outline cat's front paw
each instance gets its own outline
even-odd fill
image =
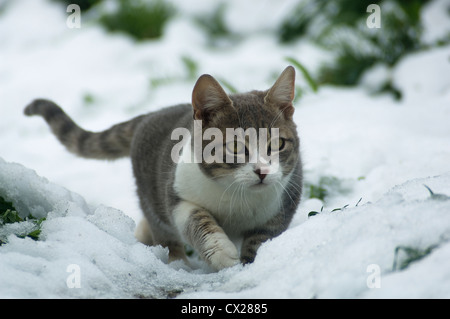
[[[218,271],[222,269],[234,266],[240,262],[239,254],[234,244],[223,234],[215,234],[217,238],[215,238],[215,244],[210,252],[207,256],[206,260],[211,267]]]

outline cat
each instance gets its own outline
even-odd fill
[[[138,240],[148,245],[160,245],[169,249],[169,261],[181,259],[187,261],[185,253],[185,243],[191,245],[211,268],[217,271],[241,263],[250,263],[254,261],[258,249],[262,243],[279,235],[287,229],[299,204],[302,190],[302,167],[297,129],[293,119],[294,107],[295,69],[288,65],[269,90],[227,95],[221,86],[212,76],[205,74],[199,77],[193,89],[191,104],[181,104],[143,115],[113,126],[102,132],[95,133],[84,130],[75,124],[58,105],[51,101],[37,98],[24,109],[26,115],[41,115],[47,122],[55,135],[68,150],[82,157],[100,159],[115,159],[130,155],[141,208],[145,217],[135,230]],[[181,142],[172,136],[175,129],[183,129],[195,134],[195,123],[201,123],[200,132],[205,133],[209,129],[219,130],[225,137],[227,128],[254,129],[260,135],[261,129],[275,129],[276,134],[267,133],[266,145],[268,154],[277,156],[265,161],[259,159],[258,151],[254,145],[249,145],[249,136],[243,136],[239,141],[236,135],[229,144],[217,137],[213,141],[216,149],[233,158],[239,157],[245,161],[190,161],[195,157],[194,140],[192,136],[184,142],[177,161],[173,159],[173,149]],[[202,139],[200,146],[204,151],[210,141]],[[253,156],[257,161],[248,161]]]

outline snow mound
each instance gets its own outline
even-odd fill
[[[173,268],[166,265],[168,251],[160,247],[148,247],[137,242],[133,235],[135,225],[132,219],[116,209],[102,206],[91,208],[80,196],[52,183],[19,164],[7,163],[0,157],[0,195],[15,206],[23,218],[30,213],[34,216],[46,217],[38,241],[28,238],[20,238],[10,234],[6,244],[0,245],[0,298],[131,298],[135,297],[158,298],[175,295],[186,288],[197,284],[196,275],[186,276],[186,271]]]
[[[289,229],[280,236],[264,244],[259,251],[255,263],[245,266],[240,265],[213,274],[199,261],[195,270],[179,262],[167,264],[167,250],[160,247],[148,247],[137,242],[133,237],[134,221],[119,210],[103,206],[90,207],[82,197],[48,181],[22,165],[6,162],[0,158],[0,196],[12,202],[22,215],[32,214],[38,217],[46,217],[39,240],[8,235],[7,242],[0,247],[0,298],[164,298],[177,296],[181,298],[420,298],[450,298],[450,269],[447,262],[450,258],[450,200],[446,194],[450,194],[450,173],[434,177],[411,180],[393,188],[374,203],[367,203],[335,212],[322,212]],[[420,258],[408,256],[407,251],[424,252]],[[403,265],[403,269],[393,269],[394,263]],[[433,197],[424,184],[434,192]]]

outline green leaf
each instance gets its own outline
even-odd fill
[[[142,40],[159,38],[163,35],[164,27],[167,23],[175,14],[175,10],[173,6],[162,0],[145,1],[133,0],[120,0],[119,5],[116,11],[111,13],[107,13],[100,16],[99,21],[104,27],[110,31],[115,32],[119,31],[124,32],[131,36],[137,40]]]
[[[416,248],[407,246],[397,246],[395,249],[394,256],[393,271],[406,269],[410,264],[423,258],[430,254],[438,245],[432,245],[425,249]],[[402,251],[406,254],[406,258],[399,262],[399,256],[398,256],[400,251]]]
[[[432,191],[428,186],[424,184],[423,186],[430,192],[430,198],[434,200],[449,200],[450,198],[450,196],[448,196],[444,194],[437,194]]]
[[[0,196],[0,227],[5,224],[19,223],[26,221],[31,221],[34,225],[33,230],[26,234],[16,234],[19,238],[29,237],[37,241],[41,232],[41,226],[42,222],[46,220],[46,217],[38,219],[30,214],[24,218],[20,217],[19,214],[11,202],[7,202],[4,198]],[[0,245],[6,244],[6,241],[3,237],[0,241]]]
[[[11,202],[7,202],[4,198],[0,196],[0,213],[6,212],[7,210],[16,211],[16,210]]]
[[[331,211],[332,212],[338,211],[342,211],[343,210],[349,206],[349,204],[346,205],[340,208],[336,208]]]
[[[308,218],[312,216],[314,216],[320,213],[316,211],[312,211],[308,213]]]
[[[236,39],[237,35],[233,33],[227,25],[225,15],[227,8],[227,4],[224,2],[220,2],[217,6],[211,13],[207,14],[204,13],[200,15],[194,17],[194,22],[202,29],[206,32],[209,41],[212,46],[217,46],[221,41],[226,40],[231,40]]]
[[[187,78],[190,80],[196,79],[198,75],[198,63],[194,60],[188,56],[182,56],[181,59],[185,68],[187,72]]]
[[[37,229],[27,234],[26,236],[32,238],[34,240],[38,240],[39,238],[40,232],[41,234],[41,229],[39,229],[41,228]]]
[[[1,215],[0,216],[0,220],[1,220],[3,224],[10,223],[20,222],[24,220],[18,215],[17,211],[13,211],[9,209]]]
[[[230,93],[234,94],[238,93],[238,91],[235,86],[234,86],[229,82],[223,78],[218,78],[219,81]]]

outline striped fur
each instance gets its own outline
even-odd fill
[[[51,101],[43,99],[36,99],[25,108],[24,113],[29,116],[35,115],[39,115],[43,117],[49,125],[52,131],[62,144],[71,152],[84,158],[103,159],[107,159],[111,160],[127,156],[129,157],[131,141],[136,127],[142,120],[144,116],[140,116],[126,122],[115,125],[105,131],[96,133],[84,130],[77,125],[58,105]]]

